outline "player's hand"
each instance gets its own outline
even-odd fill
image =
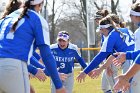
[[[113,76],[113,69],[112,71],[111,67],[107,67],[106,70],[108,76]]]
[[[59,75],[62,81],[65,81],[67,79],[68,75],[63,73],[59,73]]]
[[[59,89],[56,89],[56,93],[67,93],[65,88],[63,87]]]
[[[90,76],[91,78],[92,72],[91,70],[88,74],[89,78]]]
[[[98,78],[102,71],[100,68],[96,68],[98,69],[95,69],[91,71],[93,73],[89,76],[94,79],[94,78]]]
[[[113,63],[115,66],[119,66],[123,64],[121,63],[124,63],[126,59],[126,53],[122,52],[118,52],[113,55],[115,55],[118,57],[114,58]]]
[[[114,91],[116,92],[121,91],[125,92],[126,91],[130,88],[130,85],[129,80],[124,76],[126,75],[121,75],[115,78],[117,81],[115,85],[114,86]]]
[[[35,77],[39,79],[39,80],[44,82],[46,80],[46,76],[43,70],[38,68],[38,70],[36,74],[35,73]]]
[[[80,84],[83,80],[83,83],[85,81],[86,73],[82,72],[81,72],[76,79]]]

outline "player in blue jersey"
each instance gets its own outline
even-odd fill
[[[3,19],[8,15],[14,11],[24,6],[21,5],[23,4],[21,3],[24,3],[19,0],[10,0],[6,7],[6,9],[3,14],[1,18],[2,19]],[[32,73],[30,74],[31,77],[31,74],[32,74],[41,81],[45,81],[46,77],[43,70],[44,69],[36,68],[35,65],[30,64],[26,67],[28,68],[28,72]],[[31,93],[35,93],[35,91],[31,85],[30,87],[30,91]],[[34,51],[34,54],[33,55],[38,58],[39,56],[38,57]],[[32,62],[30,62],[36,64],[33,62],[37,62],[32,60]],[[33,59],[33,57],[30,58]]]
[[[30,58],[30,65],[27,66],[32,66],[28,68],[28,71],[37,77],[40,81],[44,81],[45,78],[44,75],[38,75],[38,76],[36,76],[36,73],[38,73],[38,69],[40,70],[40,69],[43,70],[44,73],[43,73],[42,72],[38,74],[44,74],[45,73],[46,76],[50,76],[49,72],[47,71],[47,68],[43,64],[38,61],[41,60],[41,58],[39,54],[35,52],[33,53],[33,56]],[[65,78],[67,78],[67,75],[66,74],[61,74],[60,72],[59,75],[60,76],[61,80],[65,80]],[[39,68],[37,69],[37,68]]]
[[[43,65],[38,62],[38,61],[40,58],[40,56],[35,52],[34,52],[32,57],[30,59],[31,63],[30,61],[31,64],[28,64],[27,69],[28,67],[28,72],[30,72],[32,74],[41,81],[45,81],[46,77],[46,75],[48,75],[48,73],[45,69],[46,74],[47,73],[45,76],[44,70],[45,68]],[[22,7],[23,7],[22,4],[23,2],[19,0],[18,1],[16,0],[10,0],[6,7],[6,9],[3,14],[1,18],[2,20],[4,18],[11,13],[16,10]],[[35,93],[35,91],[31,85],[30,87],[30,91],[31,93]],[[21,13],[17,14],[20,15],[20,14]]]
[[[8,15],[21,7],[23,7],[22,4],[23,2],[19,1],[21,0],[16,1],[18,0],[10,0],[6,7],[6,9],[3,14],[1,18],[2,19],[6,17]],[[41,81],[45,81],[46,77],[42,69],[34,67],[36,66],[34,65],[30,64],[26,67],[28,68],[28,72],[30,72],[32,74]],[[30,91],[31,93],[35,93],[35,91],[31,85],[30,87]],[[40,57],[35,55],[37,54],[36,53],[32,54],[36,57]],[[31,63],[32,63],[36,64],[33,62],[37,62],[35,61],[33,61],[33,59]],[[32,57],[30,58],[32,59]]]
[[[118,53],[116,54],[119,55],[116,59],[118,60],[114,62],[114,63],[118,65],[123,63],[121,62],[127,59],[131,59],[135,60],[135,61],[132,66],[127,73],[124,74],[119,76],[118,79],[118,81],[116,85],[115,86],[115,90],[119,90],[121,89],[125,91],[130,87],[132,92],[135,93],[139,93],[140,89],[140,81],[139,83],[140,79],[140,70],[139,72],[140,68],[140,50],[139,52],[140,46],[140,36],[139,38],[140,34],[140,3],[137,3],[133,4],[131,8],[130,15],[132,22],[139,27],[135,32],[135,50],[139,50],[135,52]],[[132,82],[130,85],[128,81],[133,77]]]
[[[20,16],[21,17],[14,16],[14,14],[3,19],[1,22],[0,29],[1,27],[0,34],[0,59],[1,63],[0,66],[3,68],[0,68],[0,81],[1,85],[0,86],[0,90],[1,92],[12,93],[29,93],[29,80],[27,71],[27,67],[28,55],[32,53],[31,51],[33,48],[33,46],[39,48],[41,53],[42,58],[44,63],[47,67],[47,69],[55,85],[56,89],[56,93],[60,93],[64,92],[65,93],[65,89],[63,87],[56,68],[55,61],[51,53],[49,46],[49,37],[46,36],[48,32],[47,22],[38,14],[42,6],[43,2],[43,0],[28,0],[30,1],[25,1],[25,4],[22,12]],[[13,74],[17,74],[14,77]]]
[[[81,56],[78,51],[78,47],[75,45],[69,42],[69,36],[68,32],[64,31],[60,31],[57,36],[57,42],[56,44],[52,44],[51,46],[52,54],[53,54],[57,64],[58,71],[60,74],[61,75],[63,73],[67,75],[67,78],[64,80],[62,80],[63,84],[65,87],[67,91],[67,93],[72,93],[74,81],[74,75],[73,71],[74,67],[74,60],[76,59],[84,69],[87,66],[85,62]],[[55,91],[56,91],[54,86],[52,82],[51,91],[51,93],[55,93]]]
[[[116,80],[113,78],[117,76],[118,68],[117,70],[116,66],[113,65],[111,60],[110,63],[107,67],[106,64],[107,62],[108,64],[108,59],[107,61],[106,59],[105,64],[98,68],[93,71],[91,72],[93,72],[92,76],[89,77],[94,78],[96,78],[100,75],[103,70],[104,72],[104,69],[107,69],[105,74],[107,74],[108,78],[108,80],[107,78],[105,82],[108,82],[109,81],[110,86],[111,84],[111,89],[113,92],[113,87],[115,83]],[[108,14],[108,17],[109,15],[116,24],[116,27],[121,28],[119,27],[124,28],[125,27],[124,23],[120,20],[119,16],[118,16],[114,14]],[[105,87],[103,87],[104,89],[108,88],[107,83],[104,84]],[[111,93],[111,91],[104,91],[104,93]],[[132,35],[134,33],[130,32],[128,32]],[[104,40],[104,38],[101,39]]]
[[[118,51],[123,52],[134,50],[134,42],[130,35],[128,31],[129,30],[125,28],[121,28],[117,29],[115,25],[115,21],[114,23],[113,21],[109,16],[105,18],[104,18],[100,21],[100,25],[99,26],[102,34],[106,37],[101,48],[100,52],[94,57],[92,61],[89,65],[89,66],[85,68],[81,74],[77,77],[77,80],[80,82],[85,79],[86,75],[87,74],[94,69],[95,69],[95,67],[99,65],[108,55],[112,54],[114,50],[120,52]],[[130,64],[130,60],[129,62],[125,62],[122,66],[123,66],[123,70],[125,70],[125,71],[129,68]]]
[[[140,50],[138,50],[138,51],[122,53],[118,54],[118,53],[116,54],[120,56],[117,57],[117,61],[118,61],[120,62],[116,64],[122,64],[124,62],[121,62],[127,59],[133,59],[134,61],[134,63],[133,64],[127,72],[123,74],[118,76],[117,78],[116,76],[117,82],[114,87],[115,92],[116,91],[120,90],[125,91],[131,88],[132,89],[132,93],[138,93],[139,88],[138,84],[139,86],[139,81],[138,81],[139,77],[140,65]],[[133,81],[134,77],[136,81],[137,80],[137,81],[130,83],[129,82],[132,77],[133,82],[134,80]],[[116,59],[115,62],[116,63]],[[137,77],[138,79],[136,79]],[[134,91],[136,92],[133,92]]]
[[[117,72],[118,72],[117,68],[112,64],[112,65],[104,70],[102,74],[102,78],[101,82],[102,80],[101,85],[103,92],[109,92],[107,93],[111,92],[112,89],[113,91],[113,87],[115,83],[114,80],[115,82],[114,77],[117,76]],[[109,13],[109,11],[105,9],[101,10],[98,10],[95,14],[94,18],[97,25],[99,25],[99,21],[103,18],[107,16]],[[105,36],[100,33],[100,30],[98,26],[96,30],[97,34],[100,34],[102,38],[101,39],[101,46],[104,40]],[[115,72],[113,73],[109,74],[111,73],[109,72]],[[106,61],[105,59],[104,63]]]

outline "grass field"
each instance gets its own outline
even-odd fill
[[[86,81],[82,83],[78,83],[76,80],[76,79],[75,79],[73,93],[103,93],[101,89],[101,78],[95,79],[91,79],[88,77],[86,77]],[[50,93],[50,80],[48,77],[46,82],[41,82],[35,79],[31,79],[31,83],[35,89],[36,93]],[[76,77],[78,74],[80,70],[81,69],[75,69],[75,78],[76,78]]]

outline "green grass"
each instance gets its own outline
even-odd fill
[[[97,79],[90,79],[87,75],[85,82],[79,83],[76,81],[76,77],[78,74],[80,70],[81,69],[75,69],[75,74],[74,72],[75,76],[75,79],[73,93],[103,93],[101,89],[101,78],[100,77]],[[50,80],[48,77],[46,82],[40,82],[39,80],[33,79],[29,80],[31,81],[31,85],[35,88],[36,93],[50,93]]]

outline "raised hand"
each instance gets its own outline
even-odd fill
[[[38,70],[36,74],[35,73],[35,77],[39,79],[39,80],[44,82],[46,80],[46,76],[42,69],[37,68],[39,69]]]
[[[97,78],[98,78],[102,71],[102,69],[98,68],[93,70],[89,73],[93,73],[88,76],[92,78],[94,78],[92,79]]]
[[[123,64],[121,63],[124,63],[126,59],[126,54],[123,52],[118,52],[114,54],[114,55],[118,56],[113,60],[113,64],[116,66],[119,66]]]
[[[83,80],[84,83],[85,79],[85,78],[87,74],[83,72],[81,72],[76,79],[80,84]]]
[[[130,88],[130,84],[128,79],[123,75],[121,75],[115,78],[117,81],[115,85],[114,86],[114,91],[116,92],[120,91],[124,91],[124,92],[128,90]]]

